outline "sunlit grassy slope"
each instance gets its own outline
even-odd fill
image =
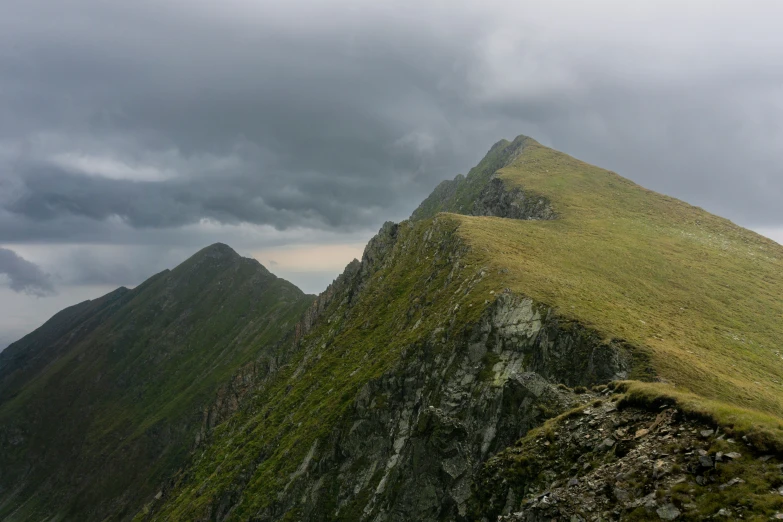
[[[678,387],[708,398],[783,416],[783,246],[682,201],[647,190],[622,177],[526,139],[521,154],[496,174],[510,187],[517,186],[549,199],[559,218],[551,221],[524,221],[500,218],[453,215],[460,223],[460,234],[472,245],[479,262],[498,270],[498,283],[558,308],[563,315],[580,321],[613,338],[623,338],[649,352],[654,369],[660,377]]]

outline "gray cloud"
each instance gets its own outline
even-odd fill
[[[55,290],[49,275],[44,272],[35,264],[17,255],[14,251],[0,247],[0,274],[7,276],[9,288],[15,292],[42,297],[55,294]]]
[[[293,3],[259,1],[149,0],[122,3],[97,0],[5,0],[0,27],[0,242],[41,266],[58,286],[91,295],[86,288],[135,284],[211,242],[224,241],[246,255],[285,244],[363,242],[387,219],[403,220],[440,180],[468,171],[495,141],[522,133],[585,160],[609,168],[648,187],[676,196],[774,236],[783,226],[783,38],[779,28],[783,5],[774,0],[739,3],[708,0],[644,2],[597,1],[444,3],[436,1],[368,2],[303,0]],[[329,273],[291,274],[312,292],[331,278]]]
[[[783,225],[778,203],[783,194],[782,154],[783,86],[783,39],[773,22],[783,11],[778,2],[754,2],[752,7],[692,1],[689,10],[672,10],[673,2],[632,8],[608,0],[586,8],[579,2],[549,7],[530,2],[457,7],[434,3],[361,5],[307,1],[294,5],[230,0],[216,12],[212,4],[171,0],[123,5],[87,0],[58,3],[41,0],[12,0],[0,28],[0,108],[7,116],[0,123],[1,240],[78,238],[89,232],[106,241],[120,225],[138,229],[182,227],[205,218],[228,224],[248,223],[347,231],[376,227],[383,219],[405,217],[438,181],[471,167],[495,140],[524,132],[560,149],[615,170],[647,186],[679,196],[749,225]]]

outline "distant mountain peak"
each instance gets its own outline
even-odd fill
[[[506,139],[502,139],[495,143],[490,149],[487,154],[488,155],[494,152],[501,150],[505,153],[514,152],[519,152],[527,144],[537,142],[532,138],[525,135],[519,135],[511,141]],[[502,150],[507,149],[509,150]]]
[[[202,249],[173,269],[162,271],[130,290],[122,287],[102,297],[67,308],[0,354],[0,520],[35,520],[54,517],[71,520],[129,520],[143,500],[155,494],[158,477],[169,476],[184,463],[190,447],[208,423],[200,415],[218,393],[219,386],[230,381],[235,372],[259,358],[272,359],[290,345],[291,331],[314,300],[289,282],[272,275],[254,259],[244,258],[222,242]]]
[[[227,258],[240,258],[241,256],[237,252],[227,245],[223,243],[218,242],[204,248],[192,256],[195,257]]]

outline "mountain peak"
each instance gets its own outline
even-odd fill
[[[196,271],[205,274],[214,273],[215,270],[221,270],[243,266],[252,267],[252,269],[265,277],[277,278],[270,271],[254,258],[247,258],[242,256],[226,244],[218,242],[201,249],[179,265],[172,271],[176,276]]]
[[[218,242],[204,248],[192,256],[195,257],[225,258],[240,258],[241,256],[237,252],[227,245],[223,243]]]
[[[199,413],[212,404],[221,384],[229,381],[235,372],[258,357],[274,358],[287,344],[287,335],[314,300],[286,280],[272,276],[254,260],[243,258],[227,245],[217,243],[204,248],[172,270],[164,270],[131,290],[121,288],[103,297],[68,308],[0,354],[0,494],[0,520],[16,519],[129,520],[129,516],[113,515],[118,505],[135,507],[154,495],[157,477],[169,476],[184,463],[193,441],[199,439],[208,421]]]
[[[500,151],[504,152],[506,154],[513,152],[521,152],[521,149],[526,145],[530,143],[537,143],[534,139],[528,136],[520,134],[511,141],[506,139],[502,139],[495,143],[490,149],[487,154],[487,156],[493,153]]]
[[[547,199],[536,196],[528,196],[521,190],[508,190],[496,176],[496,172],[510,165],[529,147],[539,145],[536,141],[526,135],[519,135],[512,141],[502,139],[493,145],[479,164],[468,172],[467,176],[458,175],[454,180],[441,182],[433,192],[412,214],[411,219],[415,221],[429,218],[440,212],[448,212],[460,214],[505,217],[517,219],[552,219],[556,216]]]

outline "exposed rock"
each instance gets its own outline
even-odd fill
[[[611,438],[606,438],[595,448],[599,451],[607,451],[613,447],[615,443],[615,441]]]
[[[637,430],[634,437],[635,439],[639,439],[644,437],[649,433],[649,429],[643,428],[638,430]]]
[[[471,214],[481,216],[491,216],[527,220],[551,220],[557,217],[549,201],[543,197],[528,193],[519,188],[509,190],[501,179],[494,177],[486,186],[474,204]]]
[[[414,352],[394,371],[364,387],[344,425],[320,446],[314,459],[320,461],[316,469],[296,478],[289,487],[298,493],[286,496],[283,502],[292,502],[303,494],[312,500],[303,509],[303,519],[309,519],[327,503],[337,503],[337,514],[362,513],[369,518],[380,517],[384,520],[434,520],[450,512],[449,517],[465,516],[475,476],[486,458],[508,445],[544,420],[545,416],[562,411],[575,404],[572,394],[543,377],[559,376],[570,385],[606,381],[627,371],[631,362],[628,354],[610,354],[611,349],[572,329],[562,329],[554,315],[525,298],[502,293],[469,338],[455,338],[448,347],[426,346]],[[602,443],[608,451],[615,443],[610,437]],[[285,503],[269,515],[291,509]],[[455,354],[448,358],[436,355],[442,352]],[[382,401],[383,409],[372,406]]]
[[[669,503],[657,508],[656,512],[661,520],[675,520],[680,516],[681,512],[673,504]]]
[[[707,428],[698,421],[686,418],[677,409],[669,408],[655,413],[606,401],[597,406],[589,403],[596,400],[595,392],[588,392],[584,398],[589,407],[560,417],[544,431],[538,431],[489,460],[479,480],[473,499],[476,519],[488,521],[497,519],[506,522],[532,522],[575,519],[596,520],[678,519],[699,520],[715,514],[714,505],[709,502],[701,503],[706,497],[716,498],[729,488],[743,488],[746,484],[740,477],[727,477],[718,482],[712,479],[721,475],[723,468],[713,468],[710,454],[701,455],[693,449],[705,443],[699,433]],[[590,442],[610,430],[618,438],[609,452]],[[701,465],[702,461],[711,463],[709,470]],[[637,438],[635,434],[644,429],[645,435]]]
[[[718,487],[722,490],[728,487],[735,486],[733,485],[742,484],[746,482],[741,478],[735,477],[730,480],[726,483]]]
[[[519,136],[512,142],[502,140],[496,143],[481,162],[469,172],[467,176],[459,175],[452,181],[442,181],[431,194],[413,213],[410,220],[415,221],[433,217],[439,212],[450,212],[471,215],[491,215],[507,217],[523,216],[522,220],[532,217],[531,210],[540,215],[544,206],[549,207],[548,202],[539,207],[538,200],[531,199],[527,201],[518,194],[507,194],[501,183],[500,187],[490,188],[496,172],[509,164],[522,153],[532,140],[527,137]],[[478,200],[484,202],[477,205]]]

